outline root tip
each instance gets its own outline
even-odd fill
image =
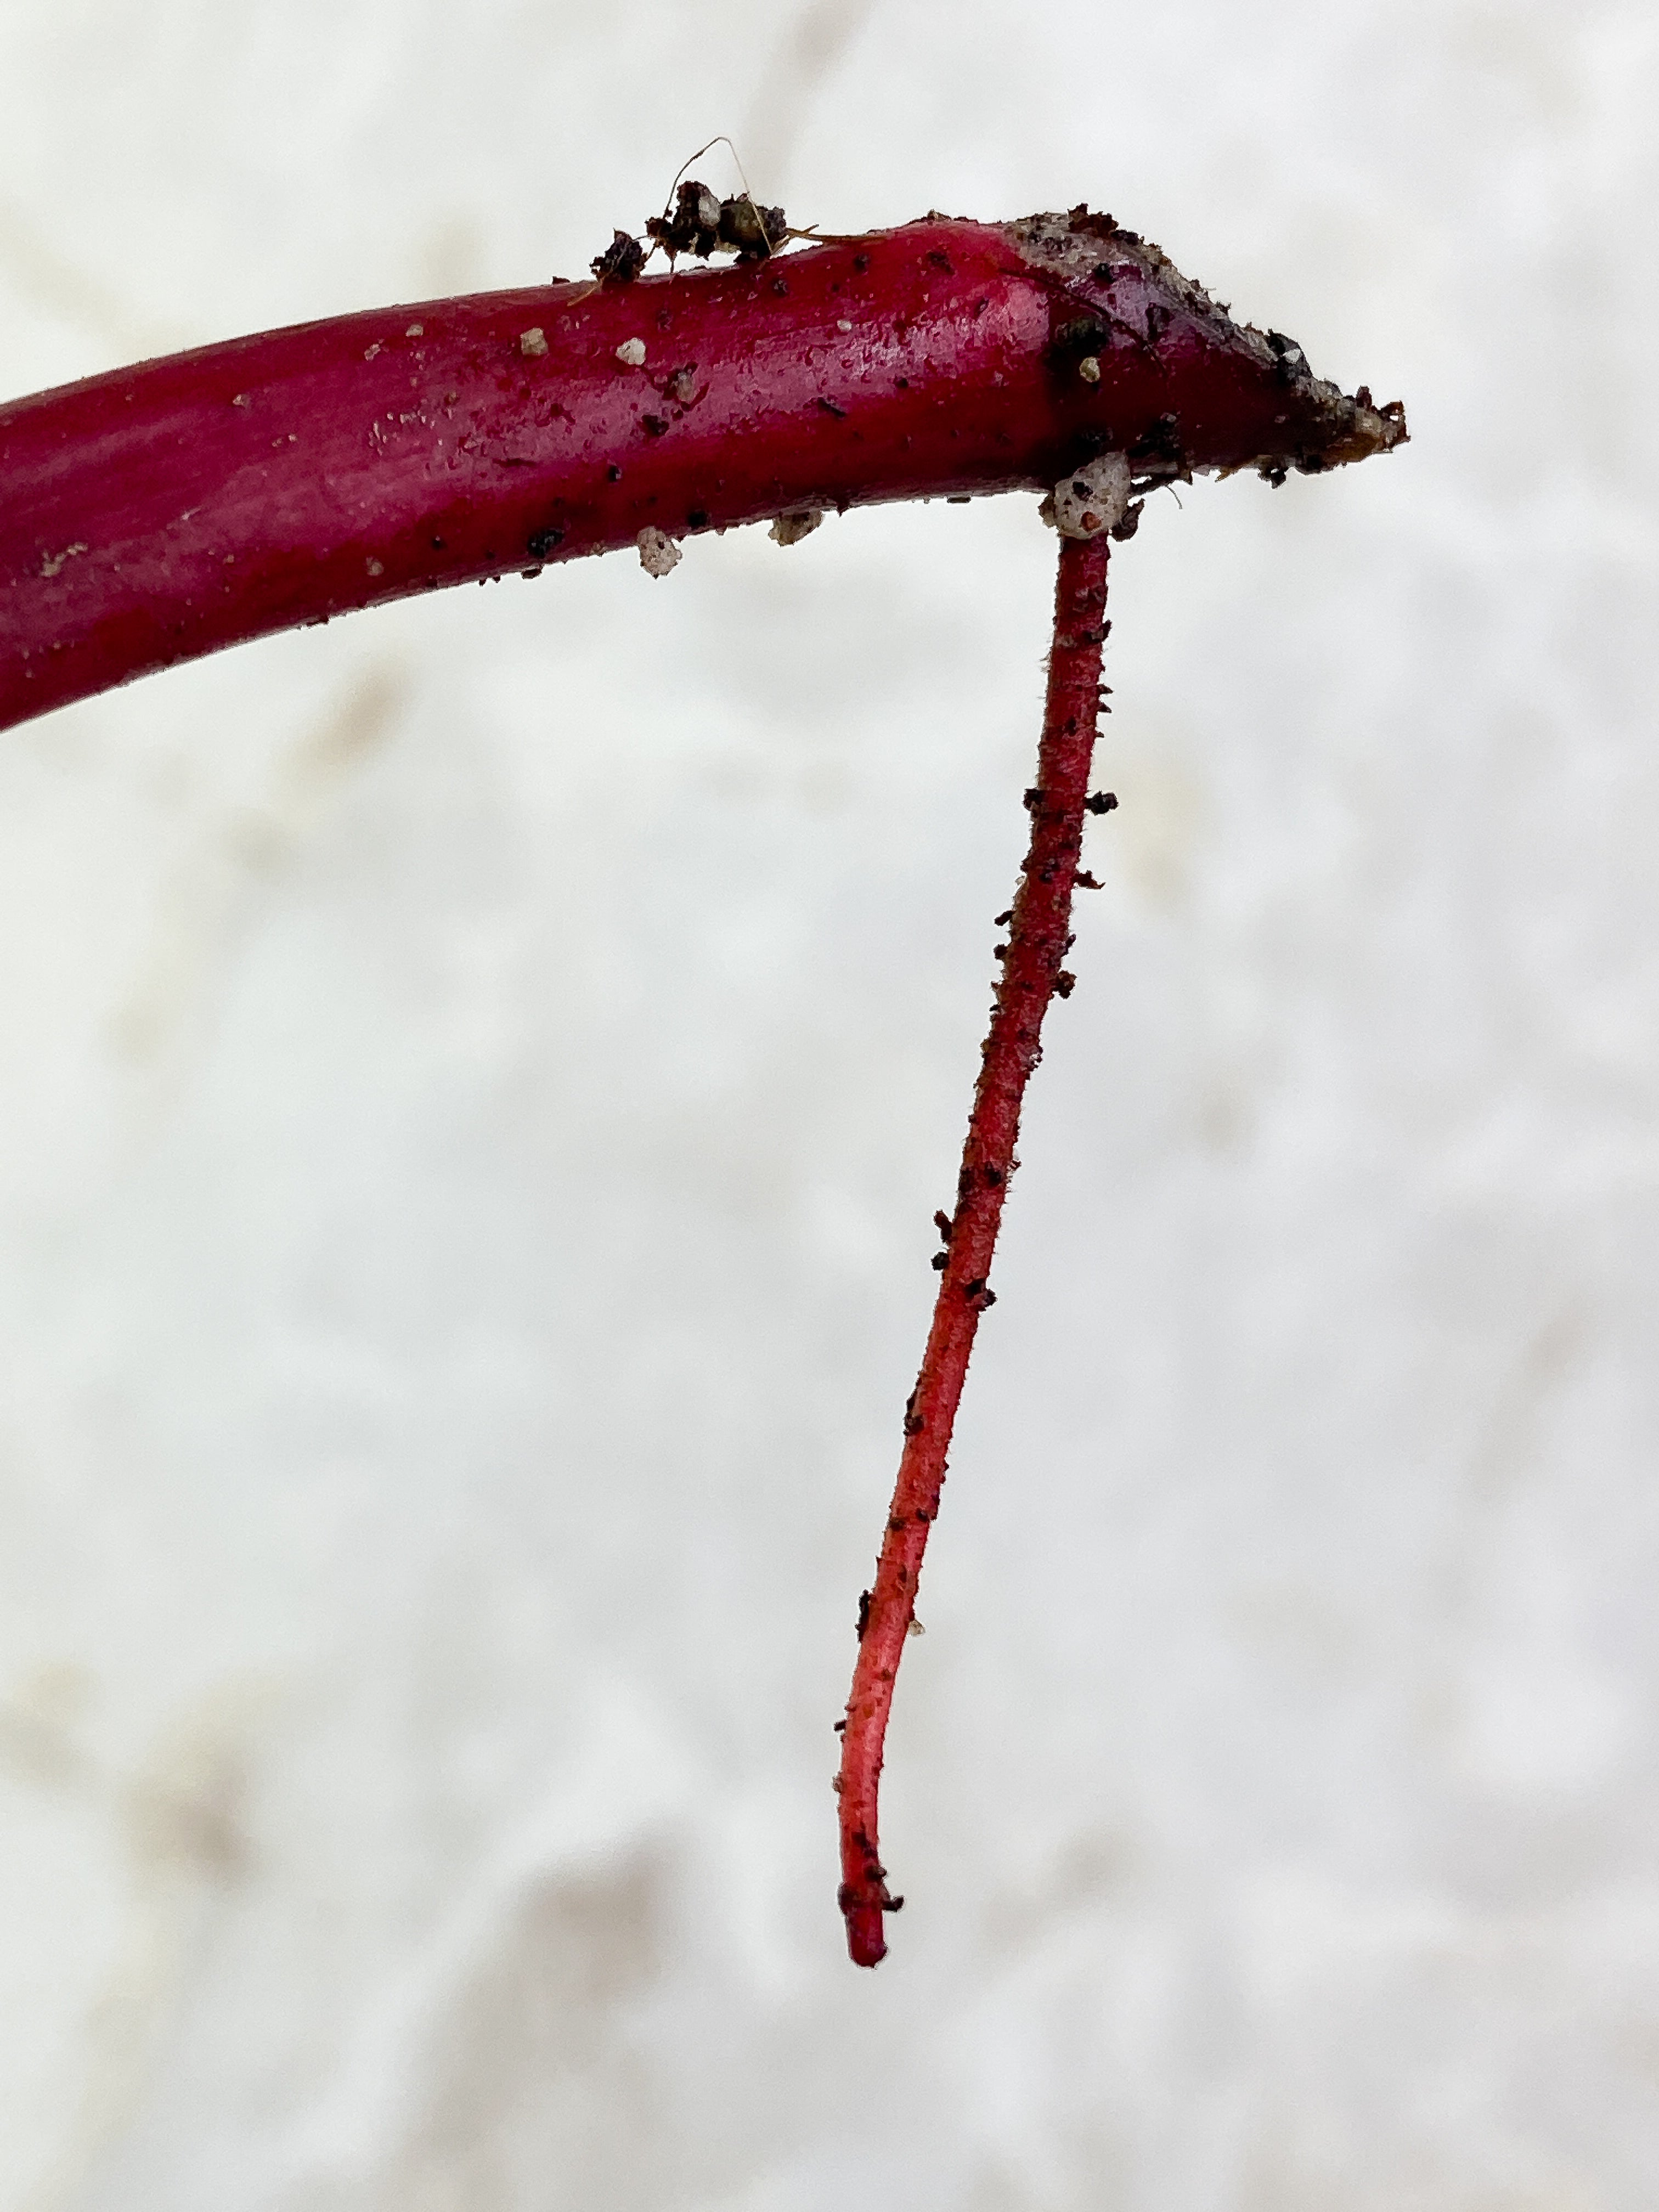
[[[845,1915],[848,1954],[854,1965],[872,1969],[886,1956],[888,1948],[884,1940],[882,1907],[878,1904],[854,1905],[847,1910]]]

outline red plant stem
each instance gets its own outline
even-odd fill
[[[1299,349],[1237,324],[1133,234],[1080,210],[1000,226],[935,218],[757,264],[602,286],[562,284],[380,310],[252,337],[112,373],[0,407],[0,728],[150,672],[256,636],[413,593],[633,544],[647,526],[676,538],[812,507],[1048,487],[1095,452],[1121,450],[1146,483],[1206,469],[1322,470],[1400,442],[1404,418],[1315,380]]]
[[[847,1709],[839,1778],[842,1882],[839,1896],[853,1962],[873,1967],[886,1954],[882,1917],[902,1903],[890,1895],[878,1854],[878,1802],[884,1742],[900,1658],[915,1615],[916,1589],[929,1531],[938,1512],[953,1425],[980,1316],[994,1299],[988,1283],[1015,1150],[1024,1089],[1041,1057],[1042,1024],[1055,990],[1068,996],[1072,981],[1063,969],[1098,714],[1109,547],[1104,532],[1091,539],[1061,538],[1052,647],[1036,786],[1025,794],[1031,821],[1030,845],[1013,908],[958,1176],[957,1206],[945,1235],[945,1264],[923,1361],[905,1416],[905,1443],[873,1585],[861,1605],[859,1652]]]
[[[1315,380],[1299,346],[1239,324],[1136,235],[1085,208],[1002,225],[928,219],[747,266],[599,286],[563,284],[374,311],[245,338],[114,373],[0,407],[0,728],[219,647],[386,600],[647,542],[830,507],[1054,488],[1097,455],[1121,456],[1139,491],[1202,471],[1317,473],[1404,441],[1404,410]],[[1031,838],[973,1108],[939,1290],[848,1702],[841,1773],[842,1904],[855,1963],[884,1957],[883,1911],[896,1909],[878,1857],[878,1788],[894,1684],[993,1255],[1024,1097],[1064,955],[1097,715],[1108,544],[1064,538]]]

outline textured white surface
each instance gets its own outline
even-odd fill
[[[836,520],[785,556],[758,531],[696,544],[661,588],[626,556],[362,617],[151,681],[0,739],[0,2204],[6,2212],[1647,2212],[1659,2196],[1659,787],[1653,254],[1659,43],[1650,4],[836,2],[440,6],[435,0],[6,0],[0,7],[0,389],[32,390],[149,352],[319,313],[575,270],[713,130],[735,132],[757,191],[836,230],[920,213],[1105,204],[1329,374],[1409,402],[1412,447],[1333,481],[1211,486],[1158,502],[1116,565],[1106,781],[1124,805],[1092,831],[1073,1000],[1057,1008],[894,1729],[885,1853],[910,1903],[878,1975],[845,1965],[835,1908],[831,1737],[932,1290],[930,1212],[949,1193],[1030,772],[1054,548],[1029,501]]]

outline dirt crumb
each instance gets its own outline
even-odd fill
[[[1042,506],[1042,519],[1066,538],[1087,539],[1103,531],[1115,531],[1126,518],[1131,498],[1131,469],[1127,458],[1119,452],[1103,453],[1060,480]]]
[[[818,528],[823,520],[823,510],[810,508],[778,516],[773,520],[768,535],[771,541],[781,546],[791,546],[799,543]]]
[[[658,579],[668,575],[683,558],[682,550],[666,533],[659,528],[648,526],[639,532],[636,541],[641,566],[647,574]]]

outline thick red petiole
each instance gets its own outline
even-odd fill
[[[1029,849],[1010,918],[1001,972],[969,1124],[936,1306],[917,1385],[906,1409],[904,1449],[872,1588],[861,1607],[860,1647],[845,1722],[839,1778],[842,1909],[853,1962],[873,1967],[885,1954],[883,1914],[897,1909],[878,1856],[878,1802],[884,1742],[899,1662],[915,1614],[916,1589],[929,1530],[936,1517],[956,1413],[981,1313],[994,1301],[988,1282],[1015,1149],[1024,1088],[1041,1056],[1042,1023],[1054,994],[1068,995],[1072,981],[1064,969],[1098,711],[1109,547],[1105,531],[1089,539],[1062,537],[1045,709],[1036,784],[1025,795],[1032,822]]]
[[[627,546],[662,574],[679,539],[749,522],[875,502],[1048,488],[1092,455],[1121,453],[1142,486],[1204,471],[1320,471],[1401,443],[1404,416],[1320,381],[1289,339],[1240,325],[1136,234],[1083,209],[994,226],[937,217],[747,266],[613,284],[562,284],[380,310],[232,341],[0,405],[0,727],[238,641],[401,597]]]

